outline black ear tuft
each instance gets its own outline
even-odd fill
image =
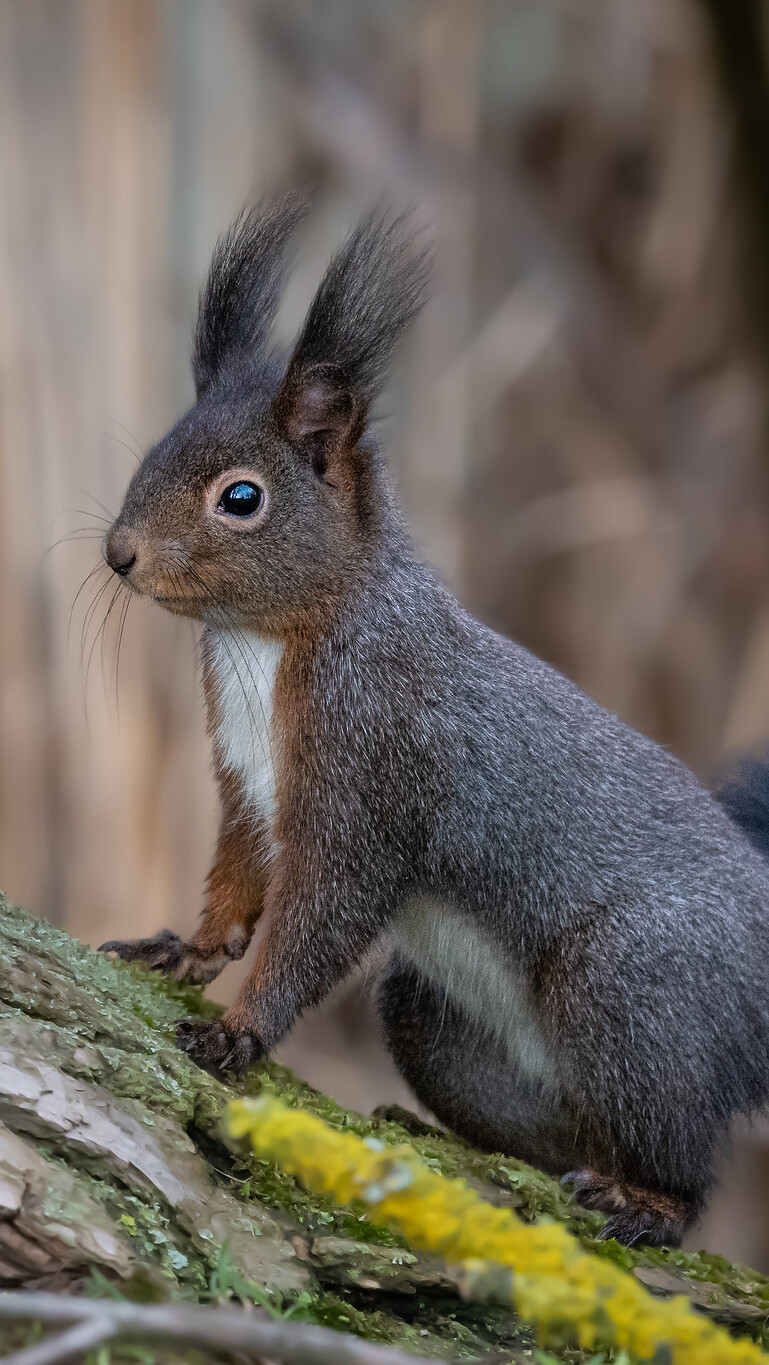
[[[279,301],[285,251],[289,238],[308,209],[308,197],[300,192],[295,192],[243,212],[217,242],[205,286],[201,294],[196,328],[192,367],[198,397],[207,390],[228,368],[263,352]]]
[[[326,430],[339,436],[362,426],[367,409],[381,387],[396,343],[415,317],[425,299],[429,274],[429,252],[403,216],[395,219],[374,212],[363,219],[330,264],[313,301],[293,353],[274,409],[277,423],[288,439],[297,440],[309,432]]]

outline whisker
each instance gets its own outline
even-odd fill
[[[142,456],[142,451],[138,440],[127,426],[115,418],[108,415],[105,419],[122,430],[132,444],[126,447],[137,459],[140,463]]]
[[[106,692],[106,685],[107,679],[105,659],[105,641],[107,637],[107,625],[116,602],[121,599],[121,594],[128,590],[122,582],[119,580],[117,585],[119,590],[111,599],[101,627],[101,640],[100,653],[103,684]]]
[[[125,601],[121,610],[118,629],[115,658],[115,692],[116,714],[119,721],[120,715],[119,692],[119,670],[121,650],[126,623],[132,599],[132,593],[127,589]]]
[[[102,597],[112,581],[112,575],[110,575],[96,592],[94,597],[85,615],[81,635],[81,667],[85,667],[85,652],[87,645],[88,632],[95,612]],[[87,671],[86,673],[86,686],[87,684]]]
[[[45,561],[52,552],[64,544],[82,542],[90,540],[102,541],[103,537],[103,532],[99,530],[90,530],[86,528],[77,528],[72,532],[60,538],[47,547],[41,557],[41,563]]]
[[[68,623],[67,638],[69,642],[71,632],[73,617],[77,604],[83,592],[93,577],[101,571],[110,572],[106,564],[99,562],[88,573],[81,583],[76,593],[70,610]]]
[[[97,498],[88,490],[80,488],[77,491],[83,496],[91,500],[106,516],[110,525],[114,522],[115,516],[106,505]],[[97,514],[89,511],[81,510],[81,514],[92,516],[96,519]]]
[[[108,526],[113,524],[114,518],[109,515],[103,515],[87,508],[76,507],[68,509],[70,513],[90,518],[94,522]],[[105,513],[108,511],[104,508]]]
[[[122,589],[123,585],[118,582],[107,607],[105,614],[93,640],[88,657],[86,668],[85,682],[86,694],[88,689],[91,664],[97,646],[101,640],[101,649],[100,653],[102,668],[102,677],[104,681],[104,659],[103,646],[105,629],[112,611]]]
[[[99,585],[97,581],[93,588],[92,596],[83,618],[80,635],[80,661],[81,671],[84,675],[83,699],[84,717],[87,735],[91,735],[87,686],[88,680],[85,668],[85,653],[90,625],[101,598],[109,586],[113,576],[105,563],[101,562],[95,565],[86,576],[78,589],[70,609],[67,631],[67,641],[70,643],[75,611],[79,600],[84,591],[99,573],[105,573],[104,581]]]
[[[54,519],[54,525],[65,518],[72,517],[79,517],[86,518],[88,522],[87,529],[95,530],[97,526],[102,525],[108,526],[112,525],[113,519],[95,512],[91,509],[78,506],[74,506],[61,510]]]
[[[121,446],[126,452],[130,454],[135,463],[136,467],[140,466],[142,457],[125,441],[112,432],[104,432],[107,438]]]

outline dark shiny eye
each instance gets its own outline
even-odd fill
[[[247,481],[238,481],[225,488],[220,497],[217,507],[217,511],[230,515],[243,518],[253,516],[260,508],[264,500],[264,491],[257,485]]]

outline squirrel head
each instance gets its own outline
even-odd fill
[[[365,554],[372,452],[362,440],[372,402],[382,386],[393,349],[423,301],[428,275],[427,253],[401,219],[371,213],[361,221],[328,266],[287,364],[268,352],[268,336],[279,300],[286,246],[307,205],[294,194],[242,215],[217,243],[199,307],[192,364],[197,397],[193,406],[145,457],[131,481],[120,514],[105,537],[104,556],[109,566],[135,590],[174,612],[216,625],[249,628],[280,636],[309,616],[323,616]]]

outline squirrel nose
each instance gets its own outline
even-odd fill
[[[103,552],[106,563],[117,574],[123,577],[127,576],[136,561],[137,556],[131,532],[126,528],[113,526],[108,533],[104,541]]]

